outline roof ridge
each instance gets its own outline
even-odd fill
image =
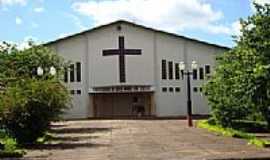
[[[115,24],[120,23],[126,23],[134,26],[139,27],[156,32],[157,32],[173,36],[180,38],[182,38],[193,41],[200,43],[201,43],[217,47],[221,48],[230,49],[232,48],[225,46],[224,46],[217,44],[212,43],[205,41],[200,40],[181,35],[158,29],[157,29],[143,25],[135,23],[136,22],[131,22],[127,20],[123,19],[120,19],[109,23],[100,25],[83,31],[77,33],[71,34],[65,37],[59,38],[55,40],[44,43],[44,45],[46,45],[58,42],[59,41],[63,40],[79,35],[84,34],[88,32],[91,32],[98,29]]]

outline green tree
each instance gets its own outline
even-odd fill
[[[255,14],[247,18],[247,20],[240,19],[242,28],[240,37],[235,37],[236,46],[218,58],[216,71],[210,81],[206,84],[205,89],[209,103],[212,108],[212,118],[219,124],[225,127],[231,126],[234,119],[246,119],[252,115],[261,115],[267,122],[270,128],[270,115],[269,111],[270,103],[270,27],[270,5],[267,4],[263,6],[254,3],[256,10]]]
[[[67,65],[63,58],[60,57],[47,48],[41,45],[34,45],[32,42],[29,49],[21,50],[16,49],[16,47],[6,43],[0,47],[0,75],[2,87],[0,94],[0,113],[1,127],[12,136],[21,144],[32,143],[39,137],[43,135],[49,128],[50,122],[58,119],[65,109],[69,106],[70,98],[67,90],[60,80],[64,69]],[[41,66],[44,70],[44,75],[39,77],[36,73],[36,69]],[[49,74],[49,70],[52,66],[56,68],[57,72],[57,75],[53,76]]]
[[[0,75],[1,81],[2,83],[6,83],[11,82],[10,79],[32,78],[38,78],[38,77],[35,72],[38,67],[42,67],[44,69],[45,73],[43,77],[44,78],[49,78],[49,70],[52,65],[57,71],[57,77],[60,78],[63,73],[64,66],[65,67],[67,67],[67,63],[65,62],[63,58],[54,53],[53,51],[48,48],[43,46],[44,45],[35,45],[34,42],[30,41],[29,43],[30,49],[18,50],[15,45],[12,45],[4,42],[3,45],[0,45]]]

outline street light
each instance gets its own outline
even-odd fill
[[[187,114],[188,126],[191,127],[193,126],[192,119],[192,106],[191,95],[190,74],[192,74],[192,72],[190,72],[187,68],[186,70],[186,66],[184,62],[180,62],[179,65],[180,72],[181,71],[183,71],[183,74],[186,75],[187,75]],[[191,66],[192,71],[193,69],[197,69],[198,66],[196,61],[192,61]]]
[[[56,75],[56,71],[55,67],[51,66],[53,67],[50,67],[50,73],[52,76]]]
[[[38,67],[37,70],[37,74],[38,76],[42,76],[44,72],[42,67]]]
[[[44,71],[42,67],[38,67],[37,70],[37,74],[38,76],[42,76],[44,73]],[[51,66],[50,69],[49,73],[53,76],[55,76],[56,75],[56,71],[55,67]]]

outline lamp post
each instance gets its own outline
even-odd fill
[[[42,67],[38,67],[37,70],[37,75],[39,76],[43,76],[44,72],[44,71]],[[49,71],[50,75],[55,76],[56,75],[56,71],[55,67],[51,66]]]
[[[38,76],[42,76],[44,72],[42,67],[38,67],[37,70],[37,74]]]
[[[184,62],[180,62],[179,67],[180,71],[183,71],[183,74],[187,76],[187,114],[188,126],[191,127],[193,126],[192,119],[192,107],[191,92],[191,88],[190,75],[193,73],[191,72],[187,69],[186,70],[186,66]],[[196,61],[192,61],[191,67],[193,71],[193,69],[197,69],[197,65],[198,66]]]
[[[53,76],[57,75],[56,74],[56,70],[55,67],[51,66],[50,69],[49,73]]]

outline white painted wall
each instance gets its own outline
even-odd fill
[[[89,42],[89,49],[90,57],[89,55],[90,73],[89,77],[90,81],[90,87],[104,86],[121,85],[154,85],[154,74],[153,67],[154,69],[153,48],[153,33],[143,29],[139,28],[132,27],[125,24],[121,24],[122,30],[120,31],[117,30],[117,25],[109,26],[90,33],[88,34]],[[129,55],[125,56],[126,83],[119,83],[119,64],[117,55],[111,56],[103,56],[101,52],[105,49],[118,49],[118,36],[125,36],[125,49],[142,49],[142,55]]]
[[[65,60],[69,61],[72,63],[81,62],[81,82],[77,82],[76,79],[77,79],[76,74],[76,69],[75,72],[75,82],[71,82],[65,83],[69,90],[75,90],[75,94],[73,95],[72,96],[72,105],[69,110],[67,110],[64,116],[64,118],[68,119],[72,119],[87,118],[88,116],[88,107],[90,103],[89,99],[88,90],[88,81],[87,76],[86,76],[88,71],[87,67],[88,63],[87,58],[87,41],[86,37],[82,35],[74,37],[61,41],[57,42],[49,46],[52,48],[56,51],[56,53],[65,58]],[[76,94],[77,90],[81,90],[81,95]]]
[[[82,95],[74,95],[73,102],[74,106],[66,113],[66,118],[84,118],[93,116],[93,107],[88,92],[94,87],[121,85],[151,85],[156,89],[154,94],[156,107],[156,116],[173,116],[186,115],[186,79],[175,80],[175,73],[173,72],[174,80],[161,80],[161,60],[172,61],[176,63],[183,61],[189,66],[193,60],[197,61],[200,67],[210,63],[212,72],[215,64],[215,56],[219,53],[225,50],[214,46],[189,40],[182,38],[138,27],[125,23],[120,24],[115,24],[104,27],[70,38],[59,41],[50,45],[60,55],[74,62],[78,61],[82,63],[82,82],[67,83],[68,88],[76,90],[81,89]],[[126,64],[126,83],[119,83],[119,68],[118,56],[102,56],[102,49],[114,49],[118,48],[118,36],[125,36],[125,48],[130,49],[142,49],[142,55],[126,56],[125,60]],[[192,93],[193,109],[193,114],[206,114],[210,112],[205,98],[200,92]],[[181,92],[177,93],[168,91],[165,93],[161,91],[162,87],[174,87],[181,87]],[[200,87],[206,80],[192,80],[192,90],[194,86]],[[121,25],[122,31],[117,30],[117,25]],[[167,64],[167,74],[169,73]]]
[[[184,61],[184,45],[185,41],[181,39],[163,34],[157,33],[156,34],[155,39],[156,43],[157,66],[156,73],[157,77],[156,82],[157,80],[156,87],[157,89],[155,94],[156,104],[156,111],[157,116],[175,116],[186,113],[185,88],[185,84],[184,86],[183,80],[175,80],[175,67],[174,63],[179,63],[180,61]],[[169,71],[168,70],[168,62],[167,65],[167,80],[162,80],[161,73],[161,63],[162,59],[173,62],[173,80],[168,80]],[[162,92],[162,87],[166,87],[169,91],[169,87],[173,87],[175,90],[175,87],[180,87],[182,91],[178,93],[174,92]]]

